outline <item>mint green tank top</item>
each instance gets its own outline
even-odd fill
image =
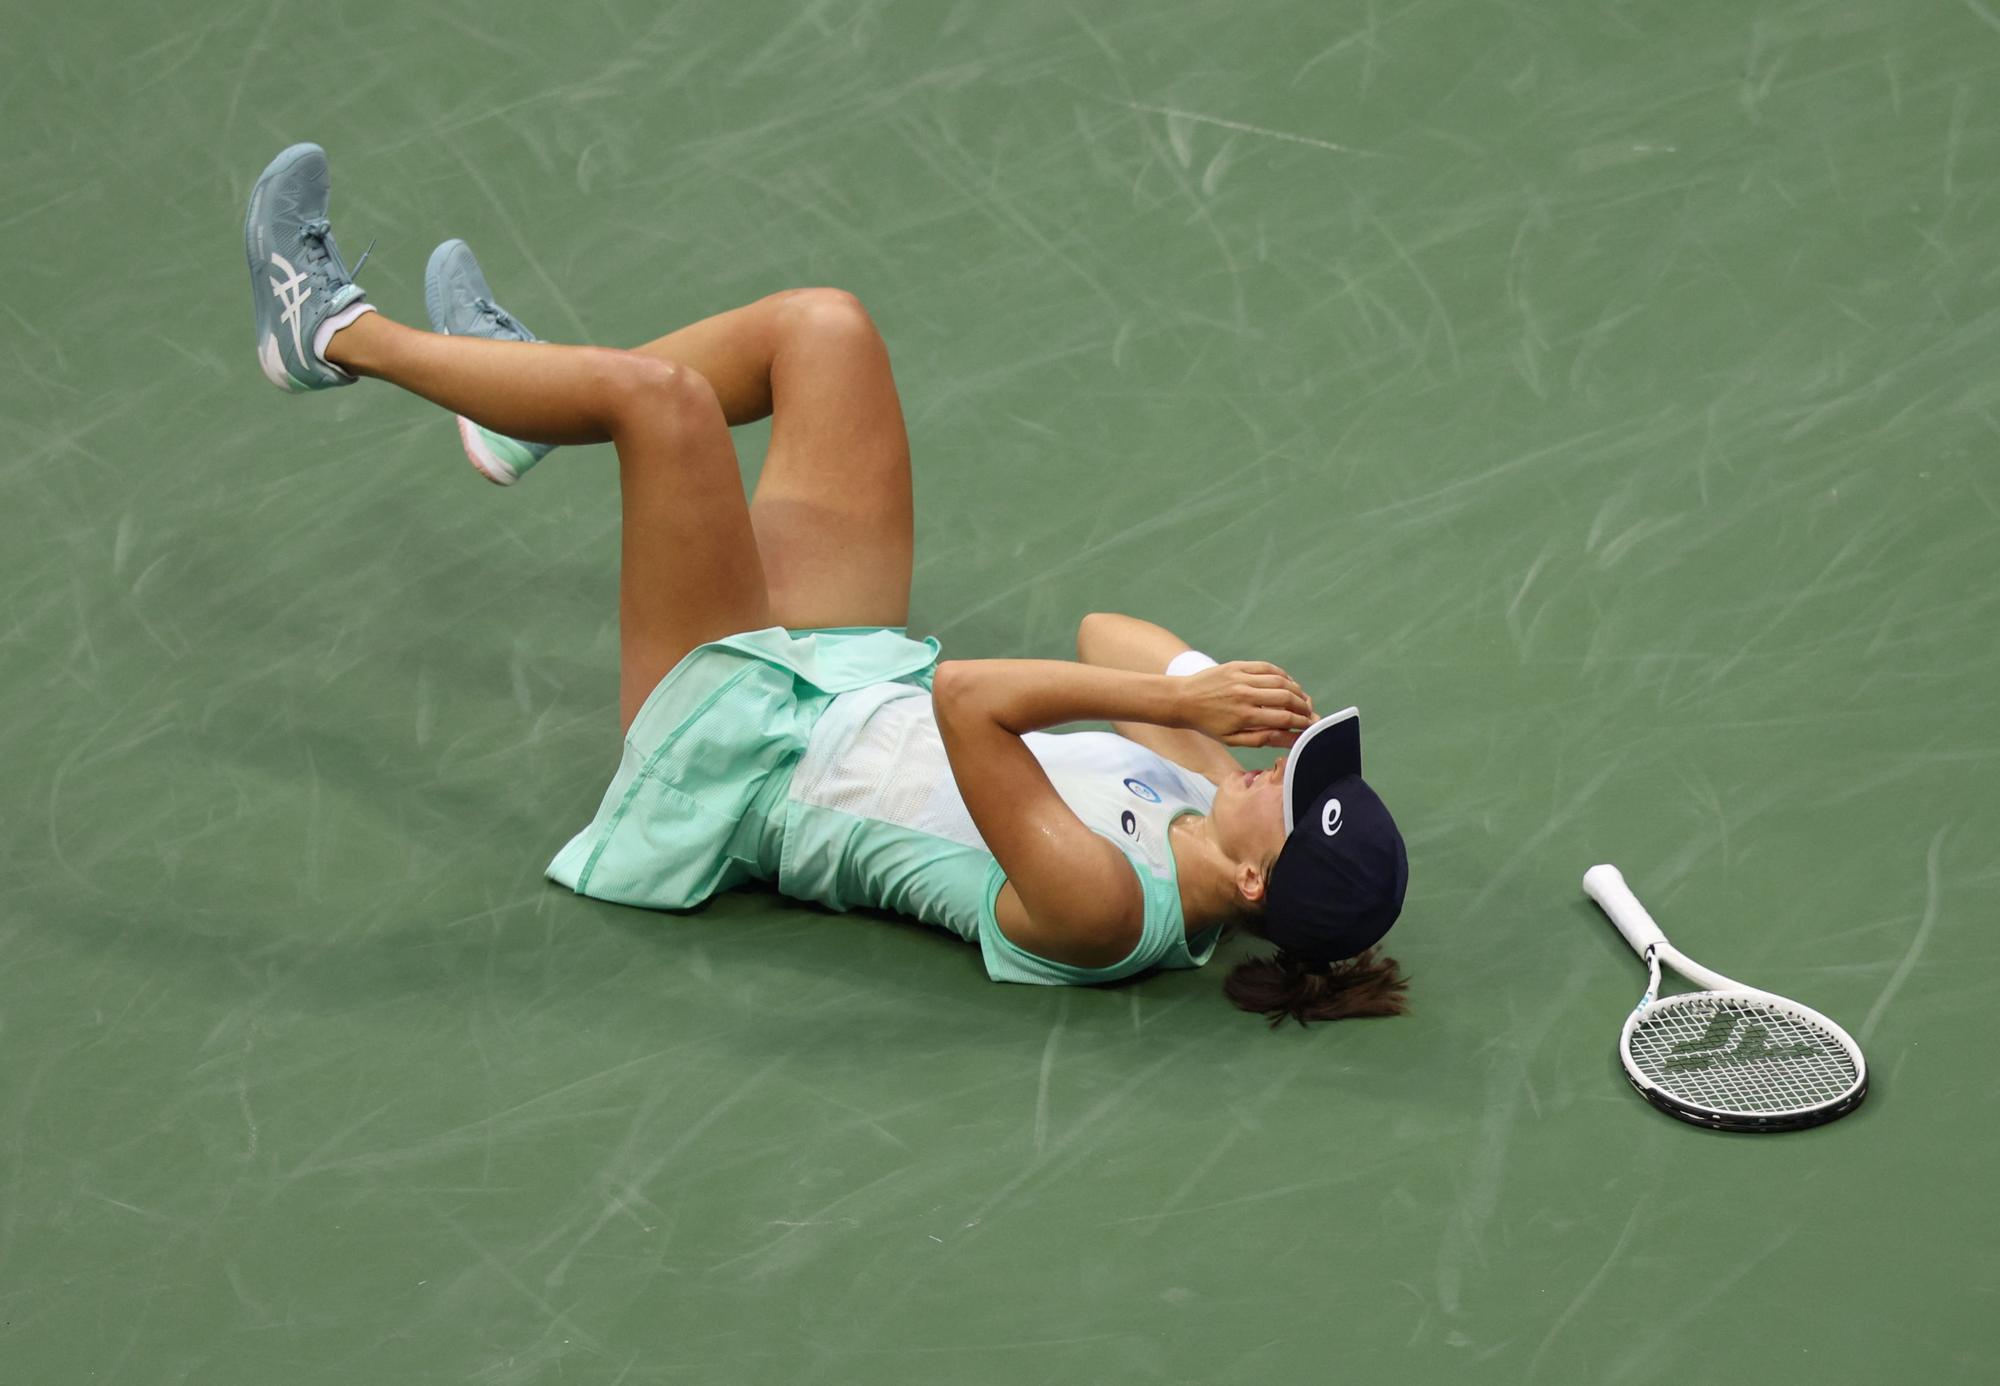
[[[823,711],[791,776],[773,776],[745,827],[754,839],[755,871],[787,894],[842,910],[864,905],[894,911],[949,930],[978,945],[993,980],[1060,985],[1103,983],[1158,967],[1190,968],[1207,962],[1220,930],[1187,938],[1168,828],[1181,815],[1208,811],[1214,785],[1126,738],[1108,733],[1033,733],[1023,738],[1066,803],[1090,829],[1120,847],[1143,889],[1144,921],[1140,940],[1127,957],[1105,968],[1079,968],[1042,958],[1012,944],[1000,930],[993,906],[1006,877],[974,826],[946,759],[928,691],[910,682],[882,683],[838,695]]]

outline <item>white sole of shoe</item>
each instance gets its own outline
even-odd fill
[[[512,466],[491,451],[477,426],[463,416],[457,416],[456,421],[464,450],[473,467],[491,482],[503,486],[513,485],[518,479],[518,474]]]

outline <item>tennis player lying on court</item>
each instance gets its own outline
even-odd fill
[[[1207,961],[1224,929],[1234,925],[1279,944],[1277,956],[1241,963],[1225,986],[1235,1003],[1279,1022],[1400,1013],[1404,983],[1395,963],[1372,950],[1400,912],[1408,870],[1391,814],[1360,777],[1358,721],[1351,710],[1316,722],[1306,693],[1272,663],[1215,664],[1160,627],[1124,616],[1086,615],[1078,631],[1079,661],[939,660],[938,642],[905,636],[912,563],[912,493],[905,427],[884,343],[857,300],[827,288],[778,293],[627,351],[542,343],[496,304],[470,251],[458,240],[439,245],[427,269],[428,334],[378,314],[341,260],[328,225],[325,152],[308,143],[284,151],[257,180],[245,225],[261,365],[274,385],[302,392],[378,377],[455,413],[466,454],[487,479],[510,486],[559,445],[613,443],[623,496],[620,595],[622,760],[592,823],[558,853],[547,874],[581,894],[629,904],[683,910],[750,878],[839,910],[862,905],[894,910],[975,941],[994,980],[1083,985]],[[772,416],[768,460],[746,504],[729,428]],[[1271,768],[1246,773],[1224,746],[1292,748]],[[1110,721],[1116,733],[1045,734],[1041,729],[1086,720]]]

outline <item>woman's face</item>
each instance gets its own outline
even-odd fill
[[[1261,771],[1247,771],[1226,777],[1219,787],[1209,813],[1217,842],[1234,861],[1251,863],[1266,875],[1285,841],[1283,806],[1285,756],[1281,756],[1273,766]]]

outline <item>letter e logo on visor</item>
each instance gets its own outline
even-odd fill
[[[1325,834],[1330,837],[1336,835],[1342,827],[1342,807],[1340,801],[1336,798],[1328,801],[1322,811],[1322,827]]]

